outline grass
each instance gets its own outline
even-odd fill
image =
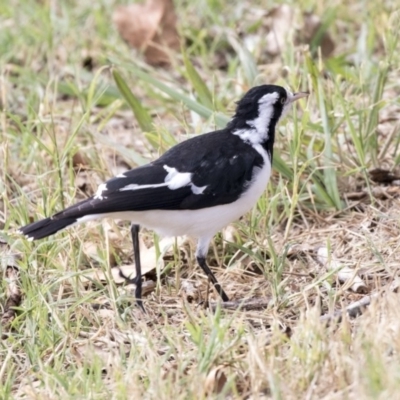
[[[184,46],[173,58],[171,69],[149,67],[122,42],[111,22],[117,0],[47,2],[11,0],[0,4],[0,106],[0,255],[3,278],[0,283],[0,303],[4,307],[16,282],[23,297],[11,325],[0,328],[4,337],[0,344],[0,398],[88,398],[92,399],[173,398],[376,399],[397,398],[400,389],[399,358],[399,299],[396,291],[399,274],[399,193],[396,186],[386,186],[372,182],[367,171],[379,167],[398,172],[400,75],[398,46],[399,16],[395,1],[332,2],[317,0],[291,4],[296,22],[287,26],[295,39],[302,36],[302,12],[312,12],[323,21],[308,47],[294,39],[276,57],[265,54],[267,33],[261,15],[281,2],[175,1]],[[77,227],[33,244],[12,233],[21,225],[55,212],[92,193],[102,180],[131,166],[144,164],[184,138],[225,125],[236,101],[248,87],[264,81],[313,92],[279,127],[275,149],[274,176],[254,210],[215,238],[210,254],[218,279],[232,299],[269,298],[268,309],[249,311],[206,310],[197,305],[207,292],[207,281],[195,263],[192,242],[170,247],[163,260],[163,242],[150,232],[143,232],[144,245],[156,247],[149,255],[151,265],[158,265],[161,275],[150,272],[145,279],[157,285],[145,298],[147,315],[142,315],[133,304],[133,291],[114,282],[112,268],[133,262],[127,224],[106,221]],[[340,309],[363,297],[337,281],[335,272],[317,262],[315,249],[325,245],[343,264],[357,270],[367,286],[368,294],[381,294],[360,318],[325,325],[319,316]],[[334,53],[324,58],[319,48],[327,31],[335,44]],[[84,280],[91,270],[103,271],[103,279]],[[19,272],[17,281],[9,274],[13,265]]]

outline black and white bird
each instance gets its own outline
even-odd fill
[[[139,248],[139,228],[143,226],[165,236],[178,236],[187,235],[198,239],[196,254],[198,263],[213,284],[223,301],[230,301],[205,261],[211,240],[218,231],[250,210],[264,191],[270,178],[276,125],[289,109],[293,102],[309,94],[305,92],[292,93],[282,87],[273,85],[262,85],[250,89],[237,104],[236,113],[225,128],[194,137],[173,147],[156,160],[146,165],[122,173],[100,185],[95,195],[47,218],[20,228],[19,232],[31,240],[44,238],[74,224],[107,217],[130,220],[136,270],[136,276],[133,281],[136,285],[135,297],[142,308],[141,291],[141,270]]]

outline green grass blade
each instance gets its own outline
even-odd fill
[[[240,62],[242,66],[244,75],[249,86],[252,86],[254,83],[258,74],[258,70],[257,65],[252,54],[248,51],[246,47],[242,46],[238,40],[232,35],[228,35],[228,40],[236,52],[239,58]]]
[[[142,105],[140,101],[132,92],[128,86],[125,81],[116,69],[113,69],[112,73],[115,81],[120,92],[131,108],[138,122],[140,127],[143,131],[148,132],[152,130],[153,126],[152,119],[150,115],[147,111]]]
[[[186,53],[183,53],[183,58],[185,66],[187,78],[188,78],[197,94],[199,99],[202,104],[211,110],[214,108],[213,103],[212,95],[204,81],[196,70],[191,62],[188,57]]]
[[[293,171],[288,167],[286,162],[282,159],[278,151],[274,151],[273,162],[273,168],[274,168],[282,175],[286,178],[291,181],[293,178]]]
[[[383,94],[384,87],[386,82],[389,70],[389,64],[383,63],[378,70],[378,75],[376,79],[375,84],[372,100],[372,108],[368,115],[368,119],[366,131],[367,138],[367,142],[371,155],[374,165],[377,165],[377,153],[379,148],[378,143],[377,132],[376,132],[379,121],[379,112],[381,108],[382,104],[381,102]]]
[[[20,130],[20,132],[27,132],[31,137],[39,146],[42,150],[44,150],[47,154],[52,155],[52,150],[34,133],[30,130],[28,130],[24,129],[24,126],[19,116],[11,114],[12,113],[7,112],[7,117],[15,123]]]
[[[128,149],[124,146],[117,143],[106,136],[96,132],[92,132],[92,135],[101,143],[111,148],[116,150],[129,164],[133,163],[139,166],[145,164],[149,162],[149,160],[140,155],[140,154],[132,149]]]
[[[354,146],[356,150],[358,159],[360,163],[364,168],[365,164],[365,152],[363,139],[362,135],[358,135],[356,129],[354,125],[352,116],[350,114],[348,105],[336,82],[336,90],[337,94],[336,98],[339,100],[342,107],[342,111],[344,114],[345,120],[351,136]]]
[[[127,67],[132,73],[145,82],[149,83],[163,92],[172,98],[173,100],[181,102],[187,107],[201,116],[205,118],[209,118],[214,115],[216,125],[221,128],[225,126],[229,121],[228,117],[220,113],[215,113],[210,109],[196,101],[192,99],[188,96],[178,91],[163,83],[149,74],[139,69],[132,66],[133,65],[128,65]]]
[[[337,184],[336,168],[333,163],[333,159],[332,136],[332,132],[330,126],[329,117],[323,89],[322,84],[320,79],[317,80],[318,90],[318,98],[320,113],[321,113],[322,123],[325,139],[325,145],[323,154],[324,170],[323,168],[324,178],[324,182],[327,192],[332,200],[334,204],[337,209],[342,209],[341,202]]]
[[[311,40],[310,47],[312,53],[314,54],[321,45],[322,40],[328,29],[336,19],[337,12],[336,8],[330,8],[328,7],[324,12],[322,22],[318,29]]]

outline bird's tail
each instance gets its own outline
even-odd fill
[[[35,240],[44,238],[53,234],[77,222],[77,218],[64,218],[60,219],[46,218],[45,219],[32,223],[23,227],[18,230],[18,233],[25,235],[29,240]]]

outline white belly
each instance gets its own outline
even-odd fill
[[[188,235],[196,238],[213,235],[231,222],[236,220],[252,208],[264,191],[269,180],[271,172],[270,162],[266,162],[262,168],[255,172],[254,177],[246,192],[234,203],[216,206],[203,209],[193,210],[155,210],[136,212],[125,212],[97,215],[93,215],[81,218],[78,222],[83,222],[102,217],[109,217],[128,220],[152,230],[163,236],[179,236]]]

